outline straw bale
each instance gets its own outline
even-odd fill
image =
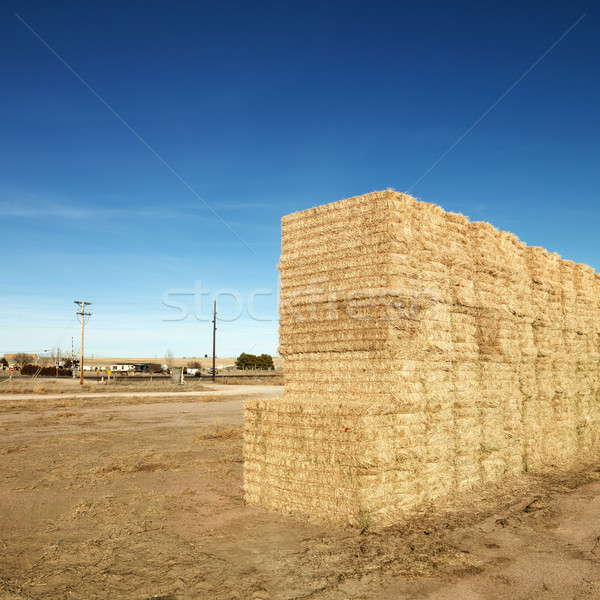
[[[589,455],[600,443],[600,276],[589,267],[566,261],[542,248],[529,247],[509,233],[388,189],[286,216],[282,221],[282,252],[280,264],[280,354],[285,358],[285,392],[283,400],[251,401],[245,406],[245,492],[247,500],[278,510],[304,514],[321,521],[362,522],[366,516],[377,522],[388,522],[427,503],[443,501],[469,489],[526,471],[562,468]]]
[[[413,414],[399,412],[393,405],[368,402],[322,404],[308,401],[300,402],[272,400],[260,400],[245,402],[245,492],[248,500],[279,509],[293,508],[310,516],[326,513],[332,507],[334,520],[354,522],[367,506],[371,513],[386,508],[385,488],[392,483],[397,490],[400,483],[404,484],[404,503],[416,496],[413,470],[421,452],[415,442],[419,429]]]

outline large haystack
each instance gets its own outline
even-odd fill
[[[600,446],[600,277],[589,267],[565,261],[543,249],[526,246],[513,235],[393,191],[385,190],[289,215],[283,219],[280,304],[280,354],[285,358],[285,392],[283,400],[247,401],[245,408],[245,493],[248,501],[326,520],[387,522],[432,500],[457,494],[472,486],[530,470],[557,469],[587,458]]]

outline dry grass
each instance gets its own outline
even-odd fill
[[[195,439],[199,441],[204,440],[231,440],[235,439],[239,440],[243,439],[243,427],[238,425],[224,425],[221,423],[215,423],[214,425],[203,428],[201,428],[197,434]]]
[[[109,408],[114,406],[123,405],[161,404],[170,403],[176,404],[183,403],[202,403],[223,402],[233,400],[242,400],[245,396],[226,396],[215,394],[192,396],[138,396],[132,397],[116,394],[97,397],[70,397],[66,395],[59,398],[49,398],[41,400],[31,400],[26,398],[6,400],[0,396],[0,413],[16,413],[24,411],[31,413],[38,413],[50,410],[93,408]],[[64,418],[70,416],[70,412],[63,412],[58,415]]]
[[[111,392],[115,393],[124,392],[189,391],[202,391],[207,390],[199,380],[190,378],[186,379],[183,385],[172,384],[170,379],[164,378],[132,382],[123,378],[104,382],[88,381],[81,385],[78,381],[69,380],[65,381],[38,381],[13,379],[0,385],[0,395],[5,394],[78,394],[88,392]]]
[[[0,385],[0,395],[5,394],[70,394],[94,390],[97,385],[93,384],[85,383],[76,387],[75,383],[69,382],[57,382],[37,381],[13,379],[14,380],[7,380]]]
[[[181,463],[177,461],[161,461],[159,456],[153,455],[151,459],[147,458],[129,457],[109,463],[101,467],[97,471],[99,475],[114,473],[135,473],[144,472],[167,471],[176,471],[181,467]]]
[[[265,375],[267,376],[231,377],[220,377],[216,379],[215,383],[221,384],[234,385],[283,385],[284,381],[283,375]]]

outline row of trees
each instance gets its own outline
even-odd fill
[[[25,364],[20,369],[22,375],[36,375],[42,377],[72,377],[73,375],[72,371],[68,368],[42,367],[36,364]]]
[[[56,368],[56,364],[59,363],[63,369],[71,369],[73,362],[70,358],[47,357],[43,357],[39,359],[32,355],[24,353],[19,353],[14,356],[13,361],[16,366],[22,371],[24,366],[31,366],[47,368],[51,369]],[[4,357],[0,360],[0,364],[4,366],[8,366],[8,361]]]
[[[246,353],[242,353],[236,360],[235,365],[238,370],[265,370],[274,369],[274,365],[272,357],[267,354],[262,354],[258,356]]]
[[[15,365],[21,369],[21,368],[27,364],[32,364],[36,361],[36,357],[32,355],[25,353],[18,353],[13,357],[13,361]]]
[[[37,357],[30,354],[21,352],[14,355],[13,362],[20,370],[26,365],[38,365],[42,367],[55,367],[57,364],[62,365],[63,368],[70,369],[73,363],[72,363],[71,359],[67,358],[68,354],[59,348],[51,350],[47,356],[43,356]],[[4,356],[0,360],[0,365],[4,366],[8,366],[8,362]]]

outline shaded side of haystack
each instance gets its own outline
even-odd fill
[[[527,256],[532,285],[532,304],[535,317],[532,322],[533,342],[537,352],[534,362],[533,380],[524,416],[524,428],[526,432],[526,460],[528,469],[553,468],[566,465],[597,445],[600,434],[598,424],[600,401],[598,339],[600,327],[598,305],[598,276],[588,267],[563,260],[541,248],[527,248]]]
[[[470,488],[531,470],[560,469],[594,454],[600,447],[600,277],[591,268],[563,260],[541,248],[528,247],[511,234],[395,192],[386,190],[312,209],[283,218],[280,299],[280,354],[285,358],[285,392],[283,401],[254,401],[246,404],[245,487],[247,500],[277,509],[303,513],[324,520],[354,522],[358,517],[388,523],[396,513],[414,510],[423,504],[463,493]]]

